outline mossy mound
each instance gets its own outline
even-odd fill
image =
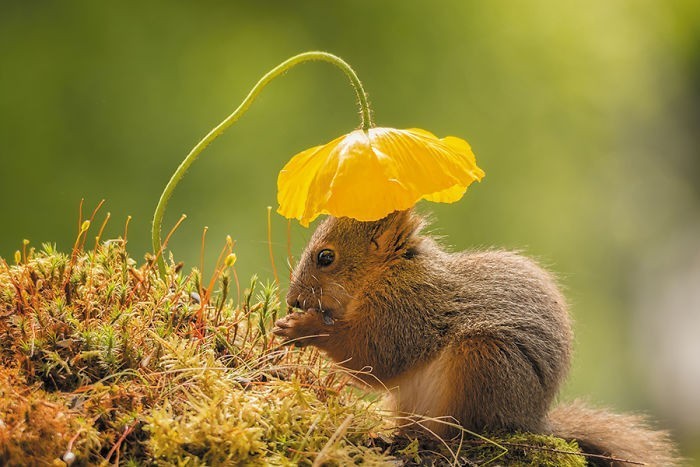
[[[282,309],[276,285],[254,280],[232,300],[231,267],[220,265],[206,288],[196,268],[186,274],[171,262],[167,278],[159,279],[151,256],[139,266],[127,253],[124,240],[102,242],[89,251],[78,247],[68,256],[48,245],[18,253],[12,266],[0,260],[0,465],[151,465],[306,465],[319,464],[350,465],[472,464],[585,466],[576,444],[554,438],[527,434],[496,435],[488,439],[466,435],[462,440],[444,442],[410,439],[392,435],[390,423],[374,399],[352,386],[353,376],[311,350],[280,347],[268,330]]]

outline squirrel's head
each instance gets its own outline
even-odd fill
[[[392,268],[414,261],[421,251],[422,238],[419,233],[425,221],[412,211],[396,211],[377,221],[363,222],[348,218],[329,217],[317,227],[293,272],[287,299],[288,306],[306,310],[311,308],[331,313],[335,317],[341,317],[348,306],[361,297],[371,284]]]

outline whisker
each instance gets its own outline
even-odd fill
[[[323,312],[323,306],[322,302],[323,296],[323,288],[321,287],[319,287],[319,296],[317,299],[319,307],[319,311],[322,312]]]
[[[347,289],[341,284],[337,282],[333,282],[332,285],[342,289],[342,293],[347,297],[354,300],[357,298],[355,296],[347,292]]]
[[[343,285],[337,282],[334,282],[334,286],[335,285],[342,289],[346,292],[347,290]]]
[[[336,302],[337,302],[338,305],[342,307],[342,304],[338,298],[331,295],[331,298]]]

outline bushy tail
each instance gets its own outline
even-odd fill
[[[677,455],[677,450],[668,433],[652,429],[643,416],[626,414],[616,414],[600,409],[590,408],[580,401],[575,401],[555,408],[548,414],[549,428],[552,434],[568,440],[576,440],[583,452],[598,455],[603,457],[589,457],[589,462],[593,465],[623,467],[630,467],[640,465],[667,467],[680,465],[682,461]]]

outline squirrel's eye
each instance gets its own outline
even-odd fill
[[[335,258],[335,254],[332,250],[328,249],[323,249],[318,253],[317,260],[319,266],[328,266],[333,262]]]

